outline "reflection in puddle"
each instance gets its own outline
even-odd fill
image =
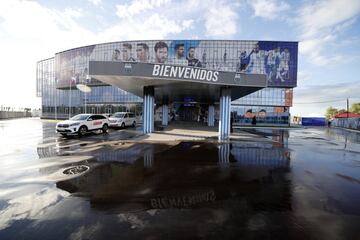
[[[160,196],[153,198],[150,199],[150,202],[151,208],[156,209],[177,208],[189,208],[193,206],[200,205],[207,202],[214,202],[216,199],[216,195],[214,191],[212,190],[206,191],[202,191],[198,190],[200,191],[195,191],[193,194],[189,193],[185,195],[176,195],[164,196]]]
[[[273,148],[272,143],[265,143],[269,146],[260,148],[259,143],[228,143],[220,144],[205,142],[183,142],[173,147],[157,144],[136,144],[124,149],[111,150],[111,148],[107,148],[93,154],[101,164],[80,177],[58,182],[57,187],[72,193],[79,193],[91,196],[90,201],[93,207],[100,208],[112,206],[122,212],[146,209],[184,208],[216,205],[223,201],[232,199],[236,201],[245,201],[254,206],[264,208],[278,206],[286,206],[290,208],[290,198],[282,199],[282,195],[290,197],[289,191],[288,182],[284,180],[283,175],[288,171],[290,159],[289,152],[281,148]],[[275,199],[285,200],[285,203],[274,203]],[[274,183],[284,185],[284,188],[275,187]]]
[[[201,142],[178,142],[162,144],[139,143],[131,142],[125,132],[116,132],[105,135],[90,135],[85,138],[65,139],[54,136],[53,125],[46,128],[42,139],[27,139],[30,144],[9,157],[0,157],[0,165],[3,170],[0,176],[0,239],[193,239],[357,239],[359,235],[358,224],[360,220],[359,196],[359,133],[348,137],[344,131],[319,129],[291,130],[291,138],[288,130],[255,129],[245,138],[235,138],[225,143],[218,143],[213,139]],[[89,170],[76,174],[65,175],[63,171],[81,165],[89,166]],[[14,142],[12,150],[18,148],[19,142]],[[34,142],[40,143],[36,148]]]
[[[227,167],[229,166],[230,148],[230,144],[227,143],[219,145],[218,155],[219,161],[219,165],[223,167]]]
[[[283,233],[292,228],[294,219],[289,222],[288,213],[292,211],[292,201],[291,184],[286,175],[289,171],[290,155],[286,149],[274,146],[272,142],[263,143],[253,142],[218,143],[206,142],[182,142],[174,146],[170,146],[158,144],[136,144],[120,150],[118,149],[112,151],[110,146],[95,153],[99,165],[91,167],[90,171],[79,177],[57,182],[56,186],[76,196],[82,196],[89,200],[91,209],[114,213],[119,216],[120,223],[129,225],[130,229],[141,230],[143,234],[155,234],[156,239],[160,239],[171,233],[182,232],[179,236],[208,236],[211,232],[216,240],[224,234],[223,227],[230,227],[232,234],[238,234],[249,231],[273,231],[277,233]],[[201,233],[197,232],[196,227],[198,222],[205,222],[206,226]],[[300,236],[304,236],[303,230],[300,230]],[[273,226],[273,220],[277,225]]]
[[[47,209],[55,205],[59,202],[65,197],[69,195],[68,193],[55,189],[52,189],[47,187],[47,188],[38,189],[34,192],[21,196],[12,198],[8,203],[8,205],[2,209],[0,209],[0,230],[4,229],[11,225],[11,223],[17,220],[26,220],[39,218]]]
[[[143,158],[144,160],[144,167],[147,168],[151,168],[153,166],[154,156],[153,148],[150,148],[145,151],[144,152]]]

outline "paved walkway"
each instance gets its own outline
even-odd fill
[[[197,124],[190,125],[188,124],[184,125],[180,124],[174,124],[161,129],[147,135],[143,135],[133,138],[133,140],[138,141],[158,142],[175,141],[192,141],[211,140],[218,141],[218,131],[217,127],[212,127],[204,126]],[[239,130],[235,130],[235,132],[231,134],[230,140],[238,140],[261,141],[272,141],[262,136],[244,131]]]

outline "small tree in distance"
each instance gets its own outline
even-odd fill
[[[350,112],[358,114],[360,114],[360,103],[354,103],[351,105]]]
[[[339,112],[338,109],[334,108],[330,106],[330,108],[329,106],[326,110],[326,114],[325,114],[327,119],[329,119],[333,117]]]

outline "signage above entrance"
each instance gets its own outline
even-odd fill
[[[208,81],[217,82],[219,73],[218,71],[214,71],[205,69],[191,67],[177,66],[165,65],[155,64],[153,67],[152,76],[157,77],[164,77],[180,79],[187,79]]]
[[[144,89],[151,86],[155,92],[155,102],[172,101],[181,101],[188,96],[192,96],[196,102],[213,102],[218,101],[222,89],[226,88],[231,90],[231,99],[234,100],[258,90],[267,87],[267,80],[265,74],[254,74],[215,70],[192,66],[182,66],[177,64],[161,63],[119,62],[99,61],[89,61],[89,73],[92,78],[111,85],[119,87],[121,89],[140,97],[144,97]]]
[[[230,86],[244,86],[263,87],[267,85],[266,74],[251,74],[235,72],[222,71],[218,71],[195,67],[165,64],[140,63],[138,62],[112,62],[90,61],[89,66],[90,76],[95,77],[101,75],[124,77],[130,77],[146,79],[161,79],[179,82],[193,82],[207,84],[212,84]]]

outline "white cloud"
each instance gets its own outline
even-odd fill
[[[192,18],[205,21],[205,28],[207,36],[219,36],[224,37],[232,35],[237,32],[237,17],[236,8],[238,4],[225,1],[208,1],[205,5],[202,1],[196,0],[175,1],[165,0],[150,1],[148,0],[134,0],[129,3],[116,5],[116,14],[121,20],[120,24],[123,28],[125,24],[130,24],[136,29],[145,29],[147,28],[140,25],[148,26],[151,30],[152,34],[156,32],[156,28],[160,28],[160,32],[153,37],[163,36],[162,32],[168,32],[169,34],[178,33],[184,30],[192,28],[196,21]],[[153,25],[147,24],[152,20],[157,17],[161,18],[156,23],[163,23],[164,27],[158,24]],[[138,31],[134,32],[125,25],[125,32],[129,31],[132,36],[141,34]],[[163,29],[167,26],[174,27],[173,29]],[[141,39],[148,39],[152,36],[146,36]]]
[[[130,17],[134,15],[138,14],[153,7],[150,3],[150,1],[144,0],[136,0],[129,4],[117,5],[116,7],[117,11],[116,14],[121,18],[125,18]]]
[[[311,73],[304,71],[298,71],[297,80],[303,84],[304,84],[304,82],[310,79],[311,75]]]
[[[89,2],[96,6],[99,6],[101,4],[102,0],[88,0]]]
[[[206,9],[205,18],[205,26],[207,35],[212,36],[228,36],[233,35],[238,31],[237,19],[238,17],[232,6],[224,3],[225,2],[219,2],[210,6]]]
[[[338,38],[334,35],[328,35],[321,38],[310,38],[300,42],[299,47],[299,52],[304,55],[313,63],[317,65],[323,66],[328,65],[333,65],[337,64],[341,62],[346,62],[352,59],[352,57],[348,56],[341,55],[337,53],[336,49],[332,48],[329,48],[330,45],[334,45]]]
[[[169,0],[134,0],[129,3],[125,4],[116,5],[116,14],[119,18],[118,23],[104,31],[105,41],[113,40],[138,39],[157,39],[164,38],[170,34],[177,34],[183,32],[184,30],[192,28],[193,21],[189,15],[189,8],[183,8],[181,17],[177,14],[182,3],[178,2],[172,2]]]
[[[124,40],[137,39],[161,39],[166,37],[167,35],[179,33],[186,29],[190,27],[188,22],[192,20],[177,21],[171,20],[156,13],[149,16],[145,21],[141,18],[132,18],[124,20],[112,27],[105,30],[102,34],[102,38],[106,41]]]
[[[316,114],[325,114],[326,108],[330,106],[338,108],[346,108],[346,99],[349,98],[351,103],[360,102],[359,94],[360,90],[360,82],[352,82],[350,83],[345,83],[329,85],[322,85],[303,87],[297,87],[294,93],[293,105],[292,110],[292,115],[306,115],[315,113]]]
[[[305,55],[310,62],[319,65],[338,64],[336,63],[352,60],[348,57],[341,54],[338,49],[331,47],[333,46],[338,45],[340,33],[353,26],[356,21],[357,16],[360,14],[360,1],[356,0],[344,0],[340,1],[336,0],[331,0],[327,1],[317,1],[313,3],[304,5],[298,12],[298,17],[296,22],[300,27],[301,34],[299,35],[301,42],[299,48],[301,54]]]
[[[171,2],[170,0],[134,0],[129,4],[121,4],[116,6],[117,11],[116,14],[121,18],[131,17],[145,11],[154,9],[159,8],[160,10],[162,6],[167,4]]]
[[[47,8],[36,2],[31,1],[11,0],[4,0],[0,2],[0,34],[1,38],[0,51],[3,57],[0,60],[0,65],[3,66],[0,93],[0,105],[6,106],[25,107],[40,107],[40,99],[35,97],[36,62],[40,60],[53,56],[54,53],[68,49],[100,42],[117,41],[127,39],[140,39],[163,38],[170,34],[176,34],[191,27],[193,19],[180,19],[174,20],[161,14],[162,10],[160,7],[158,12],[142,12],[131,17],[121,19],[110,27],[97,32],[93,32],[85,28],[78,21],[83,17],[84,11],[80,9],[69,8],[64,10],[59,10]],[[152,6],[159,6],[169,1],[151,1]]]
[[[0,32],[1,38],[0,51],[2,55],[0,59],[0,64],[2,66],[2,76],[0,92],[0,104],[5,106],[26,107],[40,107],[40,99],[35,97],[36,62],[41,59],[50,57],[56,52],[69,48],[89,44],[96,38],[95,34],[78,25],[77,21],[82,15],[81,9],[67,9],[60,11],[46,8],[33,1],[6,0],[0,2]]]
[[[116,14],[119,18],[119,22],[113,26],[105,30],[102,34],[104,37],[104,41],[114,40],[141,39],[159,39],[164,38],[170,34],[177,34],[187,29],[192,28],[193,20],[187,17],[187,12],[183,8],[183,16],[179,17],[174,16],[173,12],[178,12],[179,3],[173,3],[169,0],[133,0],[131,3],[116,5]]]
[[[236,22],[238,18],[237,9],[239,4],[224,0],[220,1],[213,0],[205,3],[199,0],[172,1],[168,0],[133,0],[125,4],[117,4],[111,14],[118,17],[111,25],[100,30],[87,29],[82,23],[101,18],[99,14],[92,14],[93,19],[89,19],[89,12],[73,7],[64,9],[48,8],[35,1],[19,0],[0,0],[0,51],[2,55],[0,59],[0,65],[3,66],[0,93],[0,105],[20,107],[40,107],[40,99],[35,97],[36,61],[54,56],[54,53],[68,49],[101,42],[118,41],[130,39],[160,39],[179,35],[186,31],[197,27],[198,23],[205,23],[206,36],[227,37],[239,32],[239,27]],[[104,2],[99,0],[88,0],[93,4],[97,6]],[[195,35],[191,38],[200,38]],[[101,25],[110,24],[108,22]]]
[[[318,1],[312,4],[306,5],[300,10],[299,16],[301,20],[301,24],[303,28],[303,36],[316,36],[320,32],[326,30],[332,30],[330,29],[339,26],[337,25],[348,21],[357,16],[360,12],[360,1],[356,0],[344,0],[340,1],[336,0],[331,0],[327,1]]]
[[[282,13],[290,9],[290,5],[285,2],[276,0],[253,0],[249,2],[254,11],[254,16],[272,20],[273,19],[280,17]]]

